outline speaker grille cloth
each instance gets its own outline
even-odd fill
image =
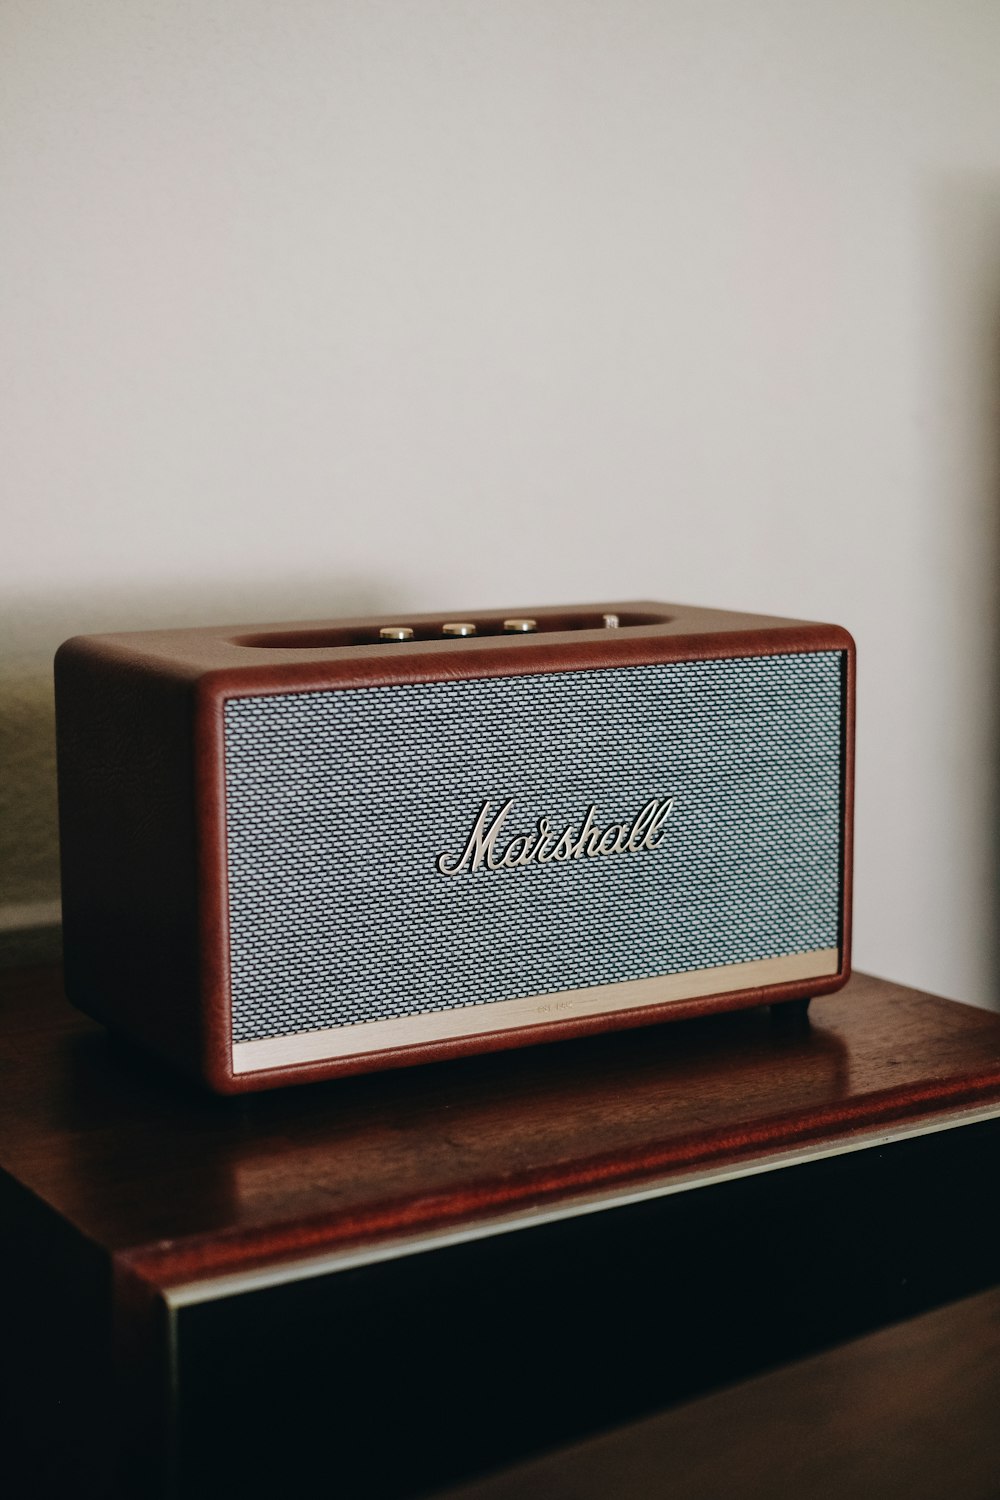
[[[843,654],[826,652],[249,697],[228,701],[225,712],[230,947],[234,1041],[244,1041],[836,947],[839,930]],[[660,849],[444,876],[435,868],[438,855],[463,849],[484,800],[495,810],[515,799],[500,840],[532,831],[543,814],[558,832],[571,822],[578,831],[592,802],[602,826],[632,820],[651,797],[676,799]]]

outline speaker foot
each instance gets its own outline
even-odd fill
[[[807,996],[779,1003],[775,1003],[769,1006],[773,1025],[785,1031],[798,1031],[808,1029],[810,1024],[808,1014],[811,998]]]

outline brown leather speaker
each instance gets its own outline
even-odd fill
[[[226,1093],[828,993],[849,975],[854,644],[839,627],[663,604],[641,603],[123,634],[71,639],[57,653],[56,676],[66,984],[75,1005]]]

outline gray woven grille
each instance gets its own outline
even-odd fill
[[[243,1041],[833,947],[839,928],[842,654],[827,652],[242,698],[227,702],[225,723],[233,1039]],[[650,797],[676,798],[661,849],[445,877],[435,867],[441,852],[462,850],[483,801],[516,800],[503,835],[531,832],[542,814],[558,829],[580,823],[592,802],[602,823],[631,821]]]

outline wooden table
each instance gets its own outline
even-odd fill
[[[441,1500],[610,1500],[772,1500],[783,1496],[802,1500],[993,1500],[1000,1491],[1000,1291],[994,1290],[945,1307],[631,1425],[448,1492]]]
[[[18,1455],[49,1486],[71,1473],[74,1493],[152,1494],[296,1493],[322,1462],[339,1495],[417,1495],[606,1429],[983,1289],[998,1281],[997,1145],[1000,1140],[1000,1017],[858,975],[842,994],[813,1003],[811,1026],[757,1011],[240,1099],[207,1098],[120,1048],[64,1002],[56,969],[4,975],[0,1015],[0,1201],[5,1247],[8,1473]]]

